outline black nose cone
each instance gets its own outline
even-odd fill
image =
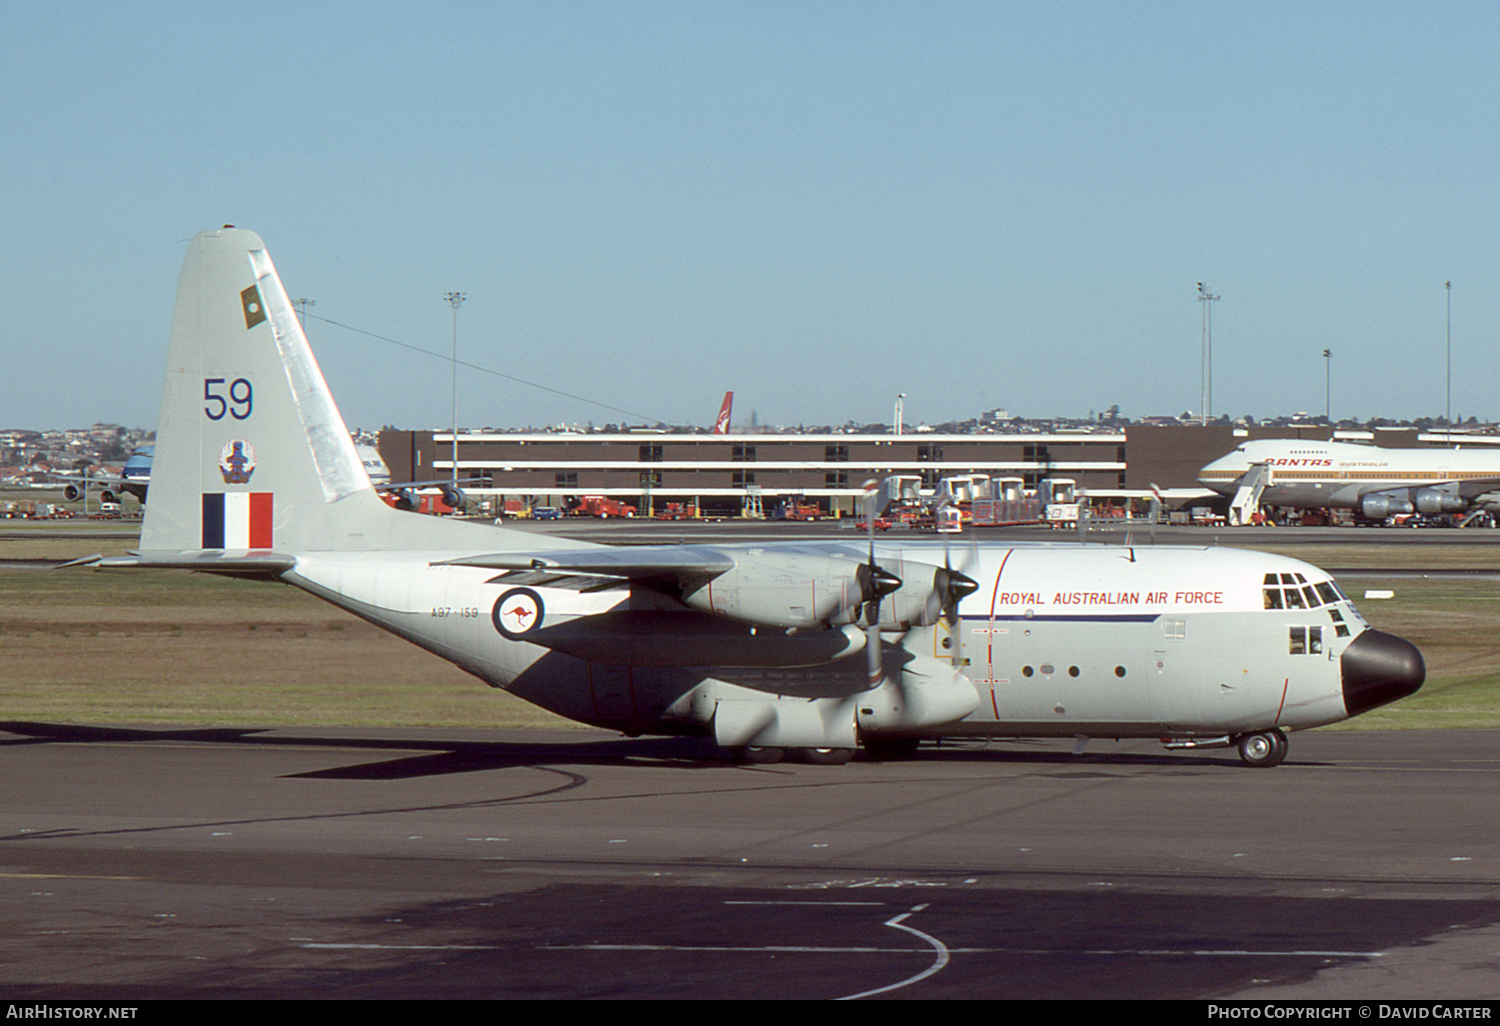
[[[1399,637],[1372,629],[1362,633],[1345,649],[1341,657],[1341,672],[1344,700],[1348,714],[1353,716],[1415,693],[1425,680],[1425,663],[1417,648]]]

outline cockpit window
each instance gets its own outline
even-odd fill
[[[1301,573],[1265,573],[1263,587],[1264,609],[1310,609],[1350,601],[1337,584],[1331,580],[1309,584]]]

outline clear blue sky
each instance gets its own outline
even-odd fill
[[[1214,290],[1214,413],[1262,416],[1324,409],[1324,347],[1332,349],[1334,415],[1441,416],[1444,410],[1445,280],[1453,284],[1453,413],[1500,418],[1500,223],[1500,7],[1492,3],[815,2],[131,3],[16,0],[0,37],[0,426],[67,427],[102,421],[154,428],[175,281],[189,237],[228,222],[263,235],[291,294],[316,300],[315,315],[446,354],[453,322],[443,292],[467,293],[459,320],[460,358],[657,419],[709,425],[725,389],[737,392],[736,419],[779,424],[889,421],[895,393],[905,391],[908,421],[937,423],[1001,406],[1020,416],[1086,415],[1115,403],[1130,417],[1200,409],[1200,280]],[[444,426],[450,419],[449,364],[312,319],[308,332],[350,426]],[[459,420],[468,426],[620,421],[621,414],[470,371],[459,389]]]

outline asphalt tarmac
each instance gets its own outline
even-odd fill
[[[910,762],[750,766],[726,762],[701,741],[625,739],[599,731],[498,732],[96,728],[0,723],[0,988],[9,999],[298,998],[1343,998],[1493,998],[1500,994],[1500,736],[1493,731],[1319,732],[1293,735],[1289,760],[1273,770],[1246,769],[1232,750],[1167,753],[1152,742],[1096,742],[1075,758],[1068,742],[1037,741],[925,747]]]

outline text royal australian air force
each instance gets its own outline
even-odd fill
[[[1231,550],[1170,547],[1112,549],[1114,566],[1073,567],[1069,555],[1056,549],[1018,546],[987,567],[986,585],[962,605],[964,619],[1036,616],[1065,616],[1153,618],[1160,615],[1213,612],[1253,612],[1267,608],[1261,591],[1268,573],[1274,574],[1279,588],[1281,565],[1275,558]],[[1299,588],[1329,581],[1327,575],[1298,563],[1303,579],[1288,581]],[[1216,563],[1228,559],[1236,568],[1228,573]],[[1205,572],[1205,563],[1211,559],[1217,564],[1213,573]],[[1089,585],[1079,588],[1081,576]]]
[[[1225,605],[1225,594],[1222,589],[1197,591],[1153,592],[1128,591],[1110,592],[1077,591],[1052,593],[1050,597],[1040,592],[1001,592],[996,595],[996,607],[1016,606],[1035,607],[1049,605],[1064,607],[1094,606],[1111,607],[1150,607],[1154,608],[1220,606]]]

